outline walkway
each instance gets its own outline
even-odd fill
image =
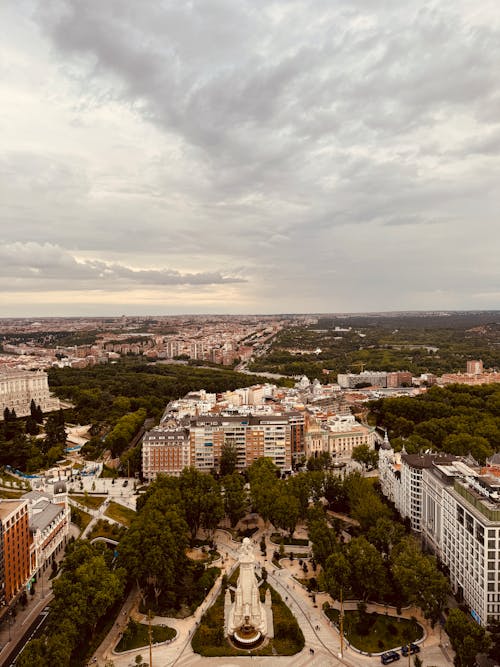
[[[275,547],[269,540],[269,535],[261,529],[253,536],[256,546],[257,569],[265,566],[268,572],[268,581],[277,590],[293,612],[304,634],[305,649],[295,656],[287,657],[268,656],[204,658],[193,652],[190,644],[191,638],[204,612],[215,600],[220,590],[221,577],[217,582],[205,601],[192,617],[184,619],[154,619],[152,623],[165,623],[178,630],[178,636],[172,643],[153,647],[153,667],[227,667],[248,666],[249,658],[255,667],[271,667],[275,665],[290,667],[343,667],[366,667],[370,665],[380,665],[380,658],[362,655],[348,647],[344,647],[344,656],[340,657],[340,641],[338,633],[323,613],[322,606],[324,601],[332,602],[327,593],[316,594],[316,605],[309,594],[292,576],[291,572],[285,568],[281,570],[275,568],[261,555],[258,545],[263,534],[266,540],[267,553],[271,555]],[[441,667],[450,667],[453,663],[451,652],[440,646],[440,629],[432,630],[417,609],[407,609],[402,615],[408,617],[415,616],[424,626],[428,634],[423,646],[421,656],[425,663]],[[149,648],[145,647],[127,655],[112,654],[111,648],[118,640],[127,618],[127,613],[113,630],[97,654],[99,666],[103,667],[105,658],[112,659],[116,667],[130,667],[134,662],[135,656],[139,654],[149,663]],[[224,556],[223,573],[229,574],[237,560],[239,545],[226,530],[217,530],[215,536],[218,551]],[[385,607],[368,604],[368,611],[385,611]],[[347,603],[346,608],[356,608],[356,603]],[[395,611],[388,607],[388,614],[395,615]]]

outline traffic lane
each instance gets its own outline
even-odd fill
[[[18,641],[8,655],[1,662],[2,667],[14,667],[18,658],[24,649],[29,640],[42,636],[46,624],[50,613],[50,607],[46,606],[42,611],[33,621],[23,635]]]

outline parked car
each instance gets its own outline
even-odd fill
[[[409,647],[406,645],[402,647],[401,651],[403,656],[407,656],[415,653],[419,653],[421,648],[417,645],[413,643],[412,642],[409,646]]]
[[[128,480],[126,479],[123,483],[123,487],[129,486],[128,485]]]
[[[390,651],[383,653],[381,656],[381,663],[385,665],[389,664],[400,659],[400,654],[395,651]]]

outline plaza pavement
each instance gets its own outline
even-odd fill
[[[346,645],[341,657],[339,634],[322,612],[322,603],[327,601],[336,606],[326,593],[316,594],[315,605],[307,591],[293,578],[289,569],[277,569],[261,555],[258,545],[262,536],[266,539],[267,554],[272,554],[276,546],[270,542],[268,534],[262,528],[253,536],[256,546],[257,572],[263,565],[267,569],[269,582],[280,594],[289,606],[304,634],[305,648],[299,653],[291,657],[268,656],[248,656],[206,658],[194,653],[190,644],[191,638],[205,611],[215,600],[219,593],[222,574],[229,574],[237,562],[240,543],[234,541],[227,531],[217,530],[215,536],[218,551],[223,557],[221,576],[203,603],[192,616],[185,619],[153,618],[152,623],[163,623],[175,628],[178,634],[175,640],[168,644],[155,645],[152,650],[152,667],[249,667],[249,663],[258,667],[305,667],[364,667],[380,665],[380,657],[363,655]],[[438,628],[432,629],[416,607],[403,610],[402,616],[409,618],[414,617],[425,627],[426,637],[421,644],[420,657],[426,666],[441,667],[452,667],[453,657],[447,636]],[[134,602],[131,596],[127,601],[117,622],[95,655],[97,662],[89,663],[103,667],[107,658],[111,659],[116,667],[132,667],[138,654],[149,664],[149,647],[122,654],[114,654],[113,650],[133,610]],[[376,611],[396,615],[395,610],[389,607],[369,604],[368,611]],[[356,608],[356,603],[346,603],[345,609]]]

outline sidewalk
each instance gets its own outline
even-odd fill
[[[15,608],[15,617],[7,614],[0,624],[0,665],[8,652],[23,635],[26,631],[30,624],[43,609],[53,599],[52,592],[52,568],[49,566],[35,584],[35,595],[27,594],[28,602],[25,608],[18,602]],[[70,537],[78,537],[79,531],[75,526],[70,525]],[[58,554],[57,562],[60,564],[64,557],[64,550]]]
[[[6,615],[5,619],[0,626],[0,643],[1,647],[0,656],[0,664],[13,646],[19,641],[31,623],[43,609],[53,598],[51,589],[52,583],[50,577],[52,570],[50,566],[36,583],[34,596],[28,593],[28,603],[24,608],[19,602],[15,608],[16,615],[13,617]]]

